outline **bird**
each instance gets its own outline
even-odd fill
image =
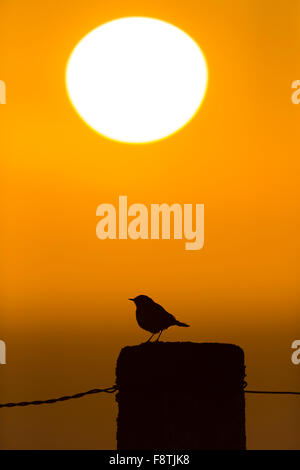
[[[149,297],[145,295],[138,295],[137,297],[127,299],[134,302],[136,306],[136,317],[138,325],[143,329],[152,333],[151,337],[145,342],[148,343],[152,339],[155,334],[159,333],[159,334],[156,340],[158,342],[163,330],[165,330],[171,326],[176,325],[182,327],[189,327],[190,325],[181,322],[177,320],[173,315],[169,313],[159,304],[155,302]]]

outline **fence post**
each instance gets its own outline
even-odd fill
[[[119,408],[117,423],[117,446],[119,450],[131,449],[174,450],[203,449],[245,449],[246,442],[245,433],[245,405],[243,384],[245,373],[243,350],[237,346],[229,344],[180,342],[182,343],[155,342],[122,348],[117,363],[116,378],[119,391],[116,398]]]

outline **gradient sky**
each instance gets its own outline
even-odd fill
[[[300,368],[291,364],[291,342],[299,337],[299,229],[299,136],[300,107],[291,103],[291,82],[300,78],[300,0],[189,0],[174,2],[170,0],[116,1],[0,0],[0,79],[7,83],[7,104],[0,107],[1,137],[1,303],[0,338],[7,342],[7,366],[0,366],[1,385],[0,402],[41,399],[112,385],[115,379],[115,363],[121,347],[139,343],[148,337],[136,324],[133,306],[127,299],[141,293],[148,294],[183,321],[193,325],[188,329],[170,329],[162,338],[172,341],[183,340],[236,343],[245,350],[248,384],[251,389],[300,389]],[[178,133],[163,141],[137,146],[110,141],[93,132],[75,113],[67,97],[64,75],[67,60],[76,43],[92,29],[107,21],[124,16],[149,16],[167,21],[183,29],[195,39],[205,54],[209,71],[207,94],[196,117]],[[0,447],[4,449],[103,449],[115,447],[115,422],[117,409],[114,397],[98,395],[58,405],[1,410]],[[205,248],[198,252],[184,251],[184,241],[101,241],[96,238],[96,207],[103,202],[116,204],[120,194],[128,195],[128,203],[205,203]],[[300,449],[300,403],[297,397],[247,396],[247,442],[250,449]]]

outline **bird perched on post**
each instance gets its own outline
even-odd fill
[[[182,327],[190,327],[187,324],[177,321],[174,316],[166,311],[162,306],[155,302],[149,297],[145,295],[140,295],[134,298],[130,298],[129,300],[134,302],[136,306],[136,317],[138,325],[145,330],[153,333],[147,341],[148,343],[156,333],[160,333],[156,340],[157,342],[161,335],[163,330],[165,330],[171,326],[176,325]]]

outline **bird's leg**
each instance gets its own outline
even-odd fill
[[[155,334],[156,333],[152,334],[148,340],[147,339],[146,343],[150,342],[150,341],[153,337]]]
[[[156,342],[158,342],[163,330],[161,330],[156,340]]]

